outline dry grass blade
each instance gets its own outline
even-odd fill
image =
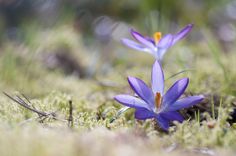
[[[164,80],[166,81],[174,77],[179,75],[180,74],[190,71],[194,71],[194,69],[185,69],[187,70],[183,70],[172,75],[166,79]]]
[[[11,96],[5,92],[3,92],[4,94],[5,95],[9,98],[23,107],[31,111],[36,113],[41,116],[48,116],[48,113],[43,112],[36,109],[29,107],[31,106],[27,104],[23,99],[18,96],[15,98]]]
[[[127,111],[127,110],[131,108],[129,107],[124,107],[119,110],[118,111],[116,115],[110,120],[110,123],[112,123],[117,119],[121,116],[120,115]]]
[[[38,110],[32,106],[30,105],[29,104],[31,104],[30,100],[24,95],[22,93],[22,96],[27,100],[25,101],[20,97],[17,95],[15,98],[11,96],[5,92],[2,93],[12,100],[23,107],[33,112],[38,114],[40,119],[41,119],[40,121],[41,123],[46,119],[50,117],[51,117],[56,120],[62,121],[64,122],[68,120],[61,119],[56,117],[56,113],[54,112],[49,113]],[[27,102],[29,103],[28,105]]]

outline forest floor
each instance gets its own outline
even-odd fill
[[[153,120],[139,121],[135,120],[132,109],[116,115],[123,106],[113,100],[114,96],[122,93],[133,94],[128,85],[126,76],[136,76],[150,84],[150,75],[153,58],[146,54],[138,53],[118,45],[113,48],[113,53],[109,54],[109,50],[99,54],[99,60],[94,59],[92,52],[81,44],[81,37],[76,36],[71,29],[62,27],[43,33],[39,31],[31,35],[35,29],[29,29],[24,43],[13,43],[7,40],[0,49],[0,90],[4,93],[0,94],[0,151],[1,155],[25,156],[30,155],[41,156],[58,155],[62,156],[75,155],[94,155],[98,156],[111,155],[171,155],[175,156],[182,155],[234,155],[236,144],[236,128],[233,113],[236,102],[236,52],[223,53],[209,34],[207,41],[195,43],[182,42],[171,49],[165,57],[163,65],[166,79],[166,90],[178,79],[184,77],[190,77],[190,83],[185,95],[197,95],[201,94],[205,96],[205,101],[194,107],[182,111],[187,120],[181,124],[175,122],[168,133],[161,131]],[[104,61],[107,61],[108,70],[104,70]],[[6,97],[5,93],[16,100]],[[89,70],[92,76],[86,76]],[[183,72],[175,76],[172,75],[182,71]],[[78,78],[79,73],[82,78]]]

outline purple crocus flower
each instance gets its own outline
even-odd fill
[[[189,82],[189,78],[183,78],[177,81],[169,88],[164,95],[164,75],[161,66],[158,61],[155,61],[152,70],[152,86],[151,90],[142,80],[134,77],[128,77],[128,81],[130,85],[133,90],[139,97],[139,98],[133,96],[127,95],[117,95],[114,99],[120,103],[124,105],[135,109],[135,119],[143,120],[151,118],[155,118],[157,122],[161,128],[167,131],[169,127],[169,123],[175,120],[181,122],[185,119],[182,116],[178,111],[178,110],[192,106],[202,101],[204,97],[202,95],[196,96],[192,96],[184,98],[179,99],[184,92],[187,87]]]
[[[161,61],[162,60],[164,55],[168,49],[172,46],[178,41],[185,37],[191,30],[193,26],[193,24],[189,24],[186,26],[176,34],[168,34],[163,37],[162,36],[161,32],[155,32],[153,36],[153,38],[149,37],[145,37],[139,33],[131,29],[131,34],[136,41],[131,40],[126,38],[122,39],[123,44],[124,44],[127,46],[136,50],[149,53],[154,56],[157,60]]]

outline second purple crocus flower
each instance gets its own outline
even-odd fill
[[[161,32],[158,32],[154,33],[153,37],[145,37],[139,33],[131,29],[131,34],[132,36],[136,41],[131,40],[126,38],[122,39],[123,44],[124,44],[129,47],[136,50],[149,53],[155,57],[156,59],[156,60],[160,61],[162,60],[164,55],[169,48],[175,44],[175,43],[183,38],[192,30],[193,24],[189,24],[186,26],[176,34],[168,34],[163,37],[162,36]]]
[[[152,70],[152,86],[151,90],[142,80],[134,77],[128,77],[128,81],[130,85],[133,90],[139,97],[139,98],[132,96],[123,94],[115,96],[115,100],[124,105],[135,109],[135,118],[141,120],[149,119],[154,117],[161,128],[167,131],[169,129],[169,125],[171,121],[177,121],[182,122],[184,119],[178,110],[189,107],[198,103],[202,101],[204,97],[202,95],[196,96],[192,96],[184,98],[179,99],[184,92],[187,87],[189,82],[189,78],[184,78],[177,81],[169,88],[164,95],[164,75],[161,66],[158,61],[155,61]]]

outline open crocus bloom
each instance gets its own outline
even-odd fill
[[[154,33],[153,38],[149,37],[145,37],[139,33],[131,29],[131,34],[133,37],[137,42],[134,41],[126,38],[122,39],[123,44],[124,44],[129,47],[139,51],[146,52],[152,54],[156,59],[160,61],[162,60],[164,55],[168,49],[172,46],[178,41],[185,37],[191,30],[193,26],[193,24],[188,24],[187,26],[182,29],[182,30],[175,34],[168,34],[163,37],[162,36],[161,32],[158,32]]]
[[[182,116],[178,111],[180,109],[189,107],[198,103],[203,100],[204,97],[202,95],[196,96],[192,96],[184,98],[179,99],[186,89],[189,82],[189,78],[184,78],[177,81],[169,88],[164,95],[164,75],[161,66],[158,61],[155,61],[152,70],[152,88],[150,88],[141,80],[137,78],[133,77],[128,77],[128,81],[133,91],[140,97],[138,98],[128,95],[119,95],[115,96],[115,100],[124,105],[135,109],[135,119],[143,120],[151,118],[155,118],[160,127],[165,130],[168,130],[170,122],[175,120],[181,122],[185,119]]]

